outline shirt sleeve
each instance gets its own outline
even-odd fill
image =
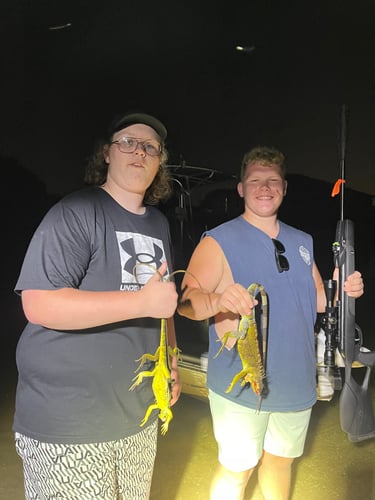
[[[26,253],[19,277],[15,287],[16,294],[26,289],[34,289],[49,290],[69,287],[78,288],[89,264],[91,252],[87,222],[88,219],[83,211],[76,210],[63,202],[59,202],[49,210],[32,237]]]

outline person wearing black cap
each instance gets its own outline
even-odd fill
[[[57,498],[82,499],[149,498],[157,442],[158,411],[153,411],[145,424],[141,425],[147,409],[154,401],[150,376],[133,390],[129,390],[142,354],[155,352],[160,339],[160,318],[167,318],[169,346],[176,347],[173,317],[177,304],[177,294],[174,282],[166,279],[172,271],[172,253],[167,218],[154,206],[170,194],[170,179],[166,168],[167,152],[165,146],[167,131],[163,124],[153,116],[136,112],[123,115],[111,123],[107,137],[89,163],[85,179],[88,187],[66,196],[49,210],[32,237],[15,288],[22,297],[23,310],[28,321],[17,346],[18,383],[13,427],[17,451],[23,460],[25,499]],[[177,402],[181,390],[176,357],[171,357],[172,394],[171,405]],[[152,367],[147,360],[144,369]]]

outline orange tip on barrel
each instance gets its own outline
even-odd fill
[[[345,179],[338,179],[335,183],[332,190],[331,195],[331,197],[333,197],[339,194],[341,189],[341,185],[346,182]]]

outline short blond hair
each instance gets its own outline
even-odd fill
[[[284,155],[280,151],[273,147],[262,146],[258,146],[245,153],[242,161],[240,173],[240,180],[243,181],[246,172],[247,166],[255,161],[270,165],[272,164],[280,167],[281,174],[284,179],[286,174],[285,159]]]

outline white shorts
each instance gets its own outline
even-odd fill
[[[218,445],[218,458],[220,463],[229,470],[236,472],[248,470],[256,466],[264,451],[277,456],[288,458],[295,458],[302,455],[311,414],[311,407],[305,410],[293,412],[270,412],[262,411],[258,413],[254,410],[235,403],[209,390],[209,399],[212,418],[214,435]]]

